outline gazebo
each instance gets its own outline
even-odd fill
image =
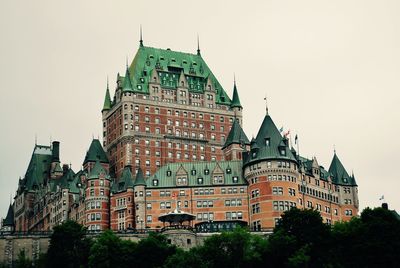
[[[160,230],[162,231],[174,229],[183,229],[192,230],[192,222],[196,217],[192,214],[176,209],[175,210],[160,216],[158,218],[162,223],[163,221],[163,228]],[[165,223],[169,223],[168,227],[167,225],[166,227]],[[185,225],[184,222],[188,222]]]

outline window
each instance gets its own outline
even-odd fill
[[[147,209],[150,210],[152,209],[152,204],[151,203],[147,203],[146,206]]]
[[[254,204],[252,206],[252,214],[260,213],[260,204],[258,203]],[[276,202],[275,200],[274,202]]]
[[[152,215],[147,215],[147,216],[146,219],[147,217],[147,222],[152,222]]]
[[[153,179],[152,184],[154,186],[158,186],[158,180],[157,179]]]
[[[273,187],[272,191],[273,195],[283,195],[283,187]]]

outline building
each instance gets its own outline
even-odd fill
[[[110,228],[114,230],[153,229],[161,228],[162,224],[157,217],[173,210],[182,210],[196,216],[194,223],[228,221],[244,221],[254,230],[271,230],[283,212],[291,207],[318,209],[327,224],[349,219],[358,213],[358,191],[354,175],[349,175],[335,152],[328,171],[322,167],[315,158],[307,159],[301,156],[289,144],[288,138],[280,133],[270,115],[266,114],[256,137],[250,141],[242,128],[242,109],[237,88],[234,82],[232,99],[228,96],[201,56],[200,49],[194,54],[146,47],[141,39],[139,49],[131,65],[126,67],[125,77],[118,75],[113,99],[107,86],[102,114],[103,122],[103,147],[99,139],[93,139],[83,162],[83,168],[75,173],[69,165],[61,165],[59,154],[61,145],[56,140],[51,146],[35,145],[26,174],[19,182],[14,201],[6,219],[7,228],[13,228],[17,231],[37,231],[50,230],[56,225],[68,219],[73,219],[94,231]]]

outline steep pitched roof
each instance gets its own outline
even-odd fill
[[[97,139],[93,139],[85,157],[84,164],[88,162],[94,162],[99,161],[103,163],[109,163],[109,161],[106,154],[103,149],[99,140]]]
[[[142,185],[146,185],[146,181],[145,183],[143,172],[141,168],[139,167],[134,184],[136,186]]]
[[[219,161],[221,162],[213,161],[209,162],[199,161],[201,162],[170,163],[159,168],[156,173],[147,179],[146,183],[148,188],[170,187],[173,188],[177,186],[177,176],[182,176],[182,172],[177,172],[185,170],[187,171],[187,186],[192,186],[205,187],[214,185],[213,182],[213,171],[220,171],[223,175],[224,183],[219,185],[234,186],[246,185],[246,182],[242,174],[242,161]],[[153,180],[157,180],[158,184],[153,186]],[[201,183],[200,184],[198,178],[202,178]],[[237,182],[234,181],[234,176],[237,180]]]
[[[286,137],[282,137],[279,131],[273,121],[271,117],[267,114],[264,118],[260,128],[256,137],[251,143],[251,151],[243,153],[243,159],[246,164],[266,159],[279,159],[297,161],[296,157],[293,154],[288,145],[288,141]]]
[[[110,95],[108,83],[107,82],[107,87],[106,91],[105,98],[102,111],[109,110],[111,109],[112,103]]]
[[[237,107],[242,108],[242,105],[241,105],[237,89],[236,85],[236,81],[234,84],[233,92],[233,96],[232,98],[231,105],[230,105],[232,108]]]
[[[29,191],[37,189],[39,186],[44,184],[47,178],[50,171],[50,168],[52,156],[52,151],[50,146],[35,145],[35,147],[29,164],[23,180],[21,181],[22,185],[21,186],[21,190],[27,190]]]
[[[107,175],[105,174],[107,174],[105,170],[99,161],[100,160],[97,160],[92,170],[90,170],[90,174],[89,177],[90,179],[94,179],[99,178],[101,174]]]
[[[129,166],[125,166],[120,179],[118,180],[120,181],[115,181],[112,188],[112,192],[114,193],[126,191],[129,188],[133,188],[134,185],[131,170],[131,166],[127,165]]]
[[[238,120],[234,120],[233,124],[227,138],[225,143],[223,147],[221,148],[223,149],[232,144],[250,144],[250,143],[247,137],[239,123]]]
[[[340,160],[335,152],[330,166],[329,168],[329,172],[331,173],[333,177],[333,181],[335,184],[346,185],[356,186],[357,185],[355,181],[354,177],[350,177]]]
[[[13,207],[10,203],[6,218],[3,221],[3,226],[14,226],[14,212]]]
[[[153,78],[151,74],[153,70],[157,70],[161,85],[165,87],[176,89],[177,87],[181,72],[183,72],[189,87],[189,91],[199,93],[203,93],[205,89],[208,79],[210,79],[216,91],[216,103],[221,104],[230,105],[231,101],[225,91],[207,65],[200,54],[195,54],[179,52],[168,49],[161,49],[144,46],[140,46],[129,68],[129,72],[125,73],[125,78],[120,77],[123,82],[123,90],[132,88],[133,92],[149,94],[149,83]]]

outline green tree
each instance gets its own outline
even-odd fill
[[[333,253],[336,257],[335,261],[338,266],[347,267],[398,267],[400,260],[399,250],[400,248],[400,221],[395,213],[386,209],[378,208],[373,209],[367,208],[361,214],[360,218],[354,218],[348,222],[341,222],[334,225],[333,232],[333,238],[332,249]]]
[[[106,230],[97,237],[92,245],[90,249],[89,263],[89,267],[98,267],[102,268],[113,267],[131,267],[132,263],[134,260],[133,256],[134,256],[137,244],[128,240],[122,240],[118,237],[110,230]]]
[[[91,243],[91,240],[85,237],[86,233],[86,229],[81,225],[73,221],[67,221],[59,226],[54,227],[54,231],[52,235],[51,234],[50,244],[47,255],[47,267],[55,267],[59,268],[66,267],[74,267],[87,266],[88,262],[89,251]]]
[[[167,239],[164,235],[158,233],[150,232],[148,237],[139,241],[135,250],[134,255],[134,261],[132,267],[162,267],[168,258],[176,253],[177,249],[175,246],[168,244]]]
[[[302,210],[295,208],[284,213],[273,233],[270,237],[267,251],[266,253],[271,265],[275,267],[289,266],[302,267],[321,267],[327,264],[330,260],[329,247],[331,236],[330,227],[322,222],[322,218],[318,211],[306,209]]]

